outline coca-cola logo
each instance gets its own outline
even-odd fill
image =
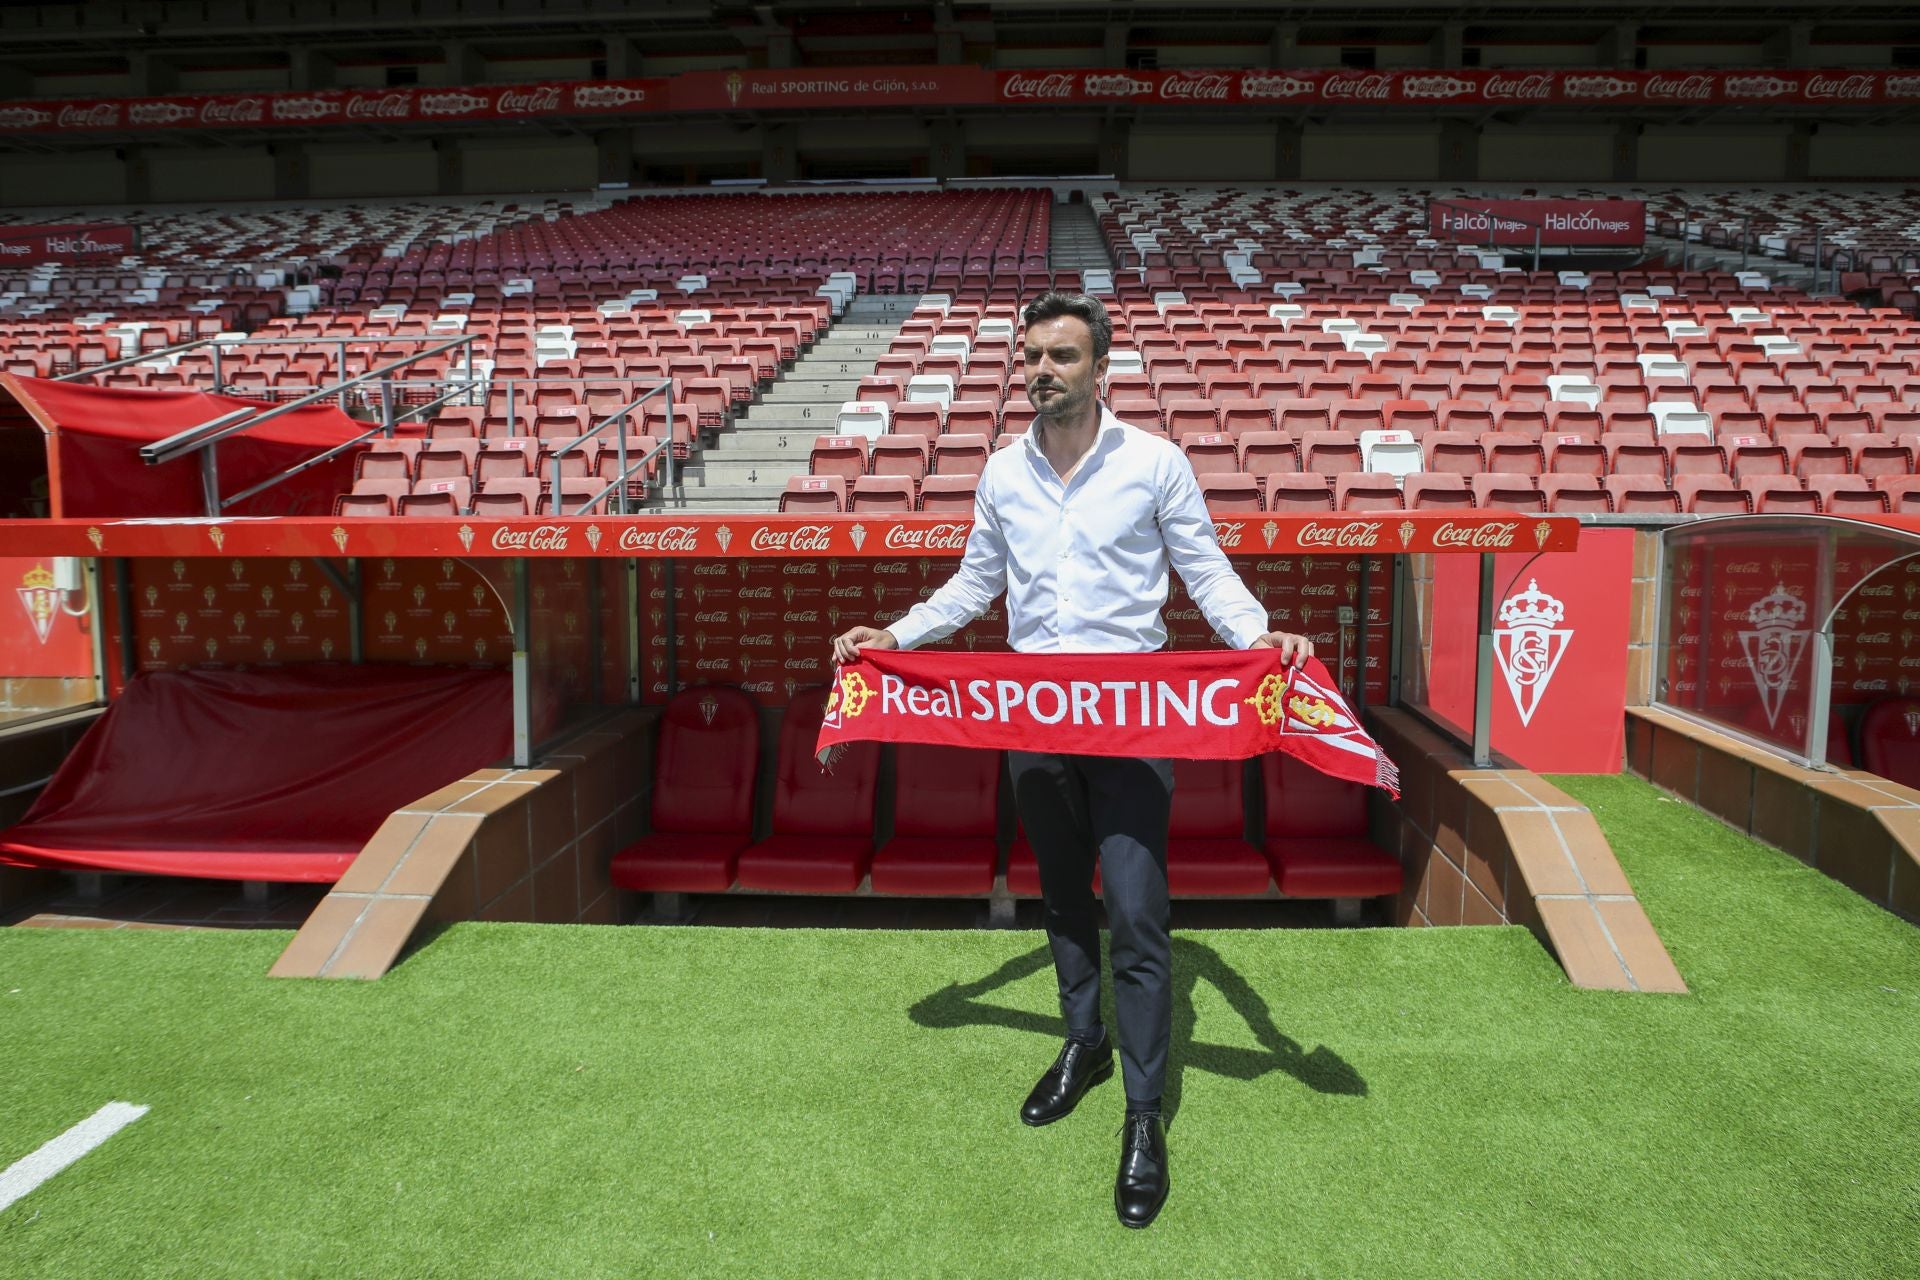
[[[1809,75],[1805,85],[1805,94],[1810,99],[1824,101],[1869,101],[1873,98],[1874,77],[1867,74],[1855,74],[1839,76],[1828,76],[1815,72]]]
[[[568,529],[564,526],[547,524],[530,528],[506,526],[496,527],[491,538],[491,545],[494,550],[552,551],[565,550],[568,545]]]
[[[1293,75],[1253,72],[1242,76],[1239,87],[1242,100],[1287,100],[1315,96],[1320,86],[1315,80]]]
[[[774,637],[771,632],[740,636],[738,643],[742,648],[767,647],[772,647],[774,643]]]
[[[1427,100],[1446,100],[1464,97],[1475,93],[1478,87],[1474,81],[1458,76],[1436,74],[1406,76],[1400,83],[1403,97]]]
[[[1002,82],[1001,97],[1010,100],[1069,100],[1073,97],[1074,75],[1066,71],[1041,75],[1012,74]]]
[[[113,103],[101,102],[88,105],[67,104],[61,107],[57,115],[57,125],[62,128],[98,128],[117,127],[120,122],[119,105]]]
[[[697,611],[693,617],[693,621],[697,624],[722,624],[729,621],[730,616],[726,610]]]
[[[959,550],[964,548],[968,535],[970,526],[964,523],[942,523],[920,528],[912,528],[895,525],[888,528],[883,539],[883,547],[888,550]]]
[[[1393,78],[1384,72],[1365,74],[1329,77],[1322,85],[1322,92],[1327,99],[1342,101],[1386,101],[1392,96]]]
[[[1322,524],[1316,521],[1303,526],[1298,535],[1300,545],[1313,548],[1343,548],[1370,549],[1378,546],[1383,526],[1378,521],[1350,521],[1339,524]]]
[[[355,95],[347,100],[345,112],[346,118],[354,120],[402,120],[411,118],[414,109],[413,98],[410,92],[402,90],[389,93],[376,95]]]
[[[257,124],[264,121],[266,104],[264,99],[255,96],[231,99],[214,99],[203,102],[199,114],[201,124]]]
[[[1244,530],[1244,523],[1240,521],[1216,521],[1214,527],[1217,541],[1222,550],[1231,550],[1237,548],[1242,541]]]
[[[1224,73],[1208,73],[1169,76],[1160,83],[1159,96],[1162,100],[1181,101],[1225,101],[1229,100],[1232,83],[1231,77]]]
[[[789,658],[784,660],[782,670],[810,672],[819,670],[820,663],[818,658]]]
[[[819,524],[780,528],[762,527],[755,529],[749,541],[750,548],[755,551],[824,552],[831,550],[831,525]],[[785,566],[786,572],[798,571],[800,566]]]
[[[769,586],[758,586],[756,587],[740,587],[735,594],[737,600],[771,600],[773,596],[773,588]]]
[[[1711,100],[1715,86],[1715,78],[1709,74],[1694,73],[1678,75],[1653,74],[1647,77],[1643,87],[1644,96],[1650,101],[1671,102],[1703,102]]]
[[[861,587],[853,585],[831,587],[827,592],[828,598],[847,599],[858,599],[863,597],[864,592]]]
[[[1724,83],[1724,91],[1729,98],[1756,100],[1771,100],[1794,95],[1799,87],[1796,81],[1784,77],[1772,75],[1729,76]]]
[[[1083,81],[1083,91],[1086,96],[1097,98],[1120,98],[1150,94],[1153,89],[1152,81],[1124,74],[1088,74]]]
[[[618,550],[626,552],[646,551],[669,553],[693,553],[699,549],[699,529],[695,526],[670,525],[629,526],[621,531],[617,544]]]
[[[1569,75],[1562,79],[1562,94],[1570,99],[1587,100],[1608,100],[1636,96],[1640,87],[1635,79],[1615,75]]]
[[[1518,522],[1499,522],[1462,526],[1449,521],[1440,524],[1433,532],[1433,545],[1438,548],[1506,549],[1514,546],[1519,527]]]
[[[530,114],[556,111],[560,105],[560,88],[556,86],[544,86],[521,90],[502,90],[498,96],[496,106],[500,114]]]
[[[1552,73],[1536,73],[1512,75],[1495,72],[1489,75],[1482,85],[1482,93],[1489,99],[1532,102],[1549,100],[1552,96],[1553,78]]]

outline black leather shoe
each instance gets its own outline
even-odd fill
[[[1111,1038],[1107,1036],[1098,1046],[1089,1047],[1069,1038],[1052,1067],[1041,1077],[1021,1109],[1021,1120],[1031,1126],[1043,1126],[1068,1115],[1089,1088],[1113,1073],[1113,1056]]]
[[[1119,1170],[1115,1186],[1115,1204],[1120,1223],[1129,1228],[1143,1228],[1152,1223],[1163,1206],[1169,1193],[1168,1162],[1163,1121],[1159,1112],[1129,1112],[1122,1130],[1123,1142]]]

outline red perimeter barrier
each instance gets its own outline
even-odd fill
[[[136,678],[83,737],[20,823],[0,833],[0,861],[13,865],[250,880],[334,882],[393,811],[510,753],[512,733],[510,677],[503,671],[312,665],[269,671],[207,670],[151,673]]]

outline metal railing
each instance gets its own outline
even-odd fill
[[[222,499],[219,488],[216,446],[220,441],[289,413],[338,396],[343,398],[352,388],[377,379],[416,362],[456,348],[465,348],[470,369],[472,336],[460,335],[436,342],[420,352],[400,358],[263,411],[250,407],[235,410],[139,448],[141,459],[150,465],[163,464],[196,452],[200,454],[202,486],[207,515],[217,517],[229,507],[278,484],[296,474],[334,458],[375,435],[392,432],[391,422],[376,426],[335,447],[295,465],[237,495]]]

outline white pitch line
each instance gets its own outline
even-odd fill
[[[122,1129],[148,1112],[148,1106],[111,1101],[94,1114],[0,1172],[0,1212],[96,1148]]]

